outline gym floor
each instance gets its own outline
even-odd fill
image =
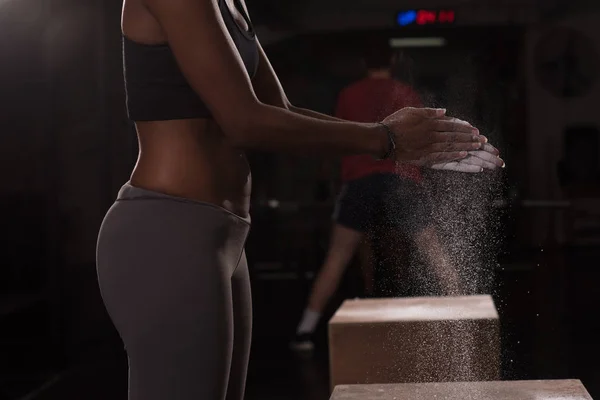
[[[273,351],[270,355],[252,359],[248,376],[247,393],[246,400],[273,400],[278,399],[301,400],[305,399],[318,400],[325,400],[329,398],[327,378],[327,364],[325,359],[304,359],[292,357],[289,353],[282,356],[281,352]],[[107,400],[127,400],[126,363],[121,360],[106,360],[92,363],[78,368],[61,376],[58,381],[45,391],[27,398],[29,400]]]
[[[597,361],[599,357],[597,346],[598,331],[590,317],[595,309],[589,298],[599,277],[597,269],[585,267],[584,259],[597,259],[598,254],[575,252],[565,255],[545,250],[543,259],[529,260],[534,266],[539,262],[545,266],[543,274],[507,265],[498,277],[499,289],[496,298],[503,326],[505,379],[555,379],[574,378],[581,379],[592,396],[598,396],[600,377]],[[248,375],[246,400],[325,400],[329,398],[326,324],[322,324],[317,335],[316,349],[312,357],[297,355],[288,350],[288,340],[298,321],[306,294],[307,284],[291,279],[269,279],[257,275],[253,281],[254,313],[254,327],[253,344]],[[0,385],[0,400],[127,400],[127,365],[125,355],[116,333],[107,328],[107,320],[92,326],[98,334],[98,342],[88,341],[85,350],[70,358],[66,371],[58,374],[44,373],[42,377],[17,372],[16,363],[6,367],[16,379],[10,379],[10,385]],[[44,347],[38,350],[28,346],[21,349],[14,348],[15,360],[20,360],[21,368],[30,370],[30,361],[41,357],[39,352],[50,350]],[[556,261],[562,258],[571,267],[566,275],[549,273],[560,269]],[[351,285],[342,290],[342,297],[354,297]],[[36,332],[33,326],[16,333],[22,338],[27,332]],[[564,291],[556,291],[559,276]],[[41,320],[30,315],[28,321]],[[337,308],[339,297],[331,309]],[[43,390],[35,390],[45,383]],[[76,334],[81,338],[83,330]]]
[[[277,399],[302,400],[325,400],[329,399],[328,376],[328,362],[322,344],[318,344],[316,352],[311,356],[294,354],[286,349],[286,342],[275,343],[266,340],[254,345],[248,373],[246,400],[273,400]],[[22,400],[127,400],[127,363],[124,354],[107,351],[105,355],[84,362],[68,371],[48,380],[46,387],[28,394]]]

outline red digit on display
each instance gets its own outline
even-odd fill
[[[439,14],[439,22],[442,23],[453,23],[455,20],[455,12],[453,11],[440,11]]]
[[[416,17],[417,24],[422,25],[428,24],[437,22],[436,21],[436,13],[431,11],[423,10],[419,10],[417,14],[417,19]]]

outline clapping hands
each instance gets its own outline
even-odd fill
[[[495,147],[488,143],[484,143],[481,149],[469,151],[467,156],[464,158],[459,160],[448,162],[435,164],[431,166],[432,169],[471,173],[479,173],[486,169],[489,170],[494,170],[505,167],[505,163],[499,156],[499,152]]]
[[[504,167],[504,162],[499,156],[499,151],[489,143],[486,137],[479,134],[479,130],[468,122],[457,118],[447,116],[445,109],[415,108],[408,107],[397,111],[383,120],[381,124],[388,128],[393,136],[396,144],[393,159],[398,162],[402,162],[440,170],[448,170],[475,173],[481,172],[485,169],[493,170]]]

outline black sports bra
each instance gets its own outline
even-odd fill
[[[126,103],[129,118],[134,121],[150,121],[213,117],[201,98],[189,85],[179,68],[175,58],[168,44],[150,45],[134,42],[123,35],[123,51],[125,84],[127,99]],[[234,0],[236,6],[246,21],[249,27],[248,32],[238,25],[224,0],[219,0],[218,4],[226,26],[239,52],[249,76],[253,78],[258,66],[259,54],[254,29],[239,0]]]

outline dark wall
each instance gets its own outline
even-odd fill
[[[69,353],[75,353],[104,335],[100,328],[105,326],[105,316],[99,300],[94,269],[95,238],[102,219],[114,196],[119,183],[125,181],[132,162],[132,147],[135,142],[124,112],[124,97],[122,88],[119,25],[120,2],[82,2],[70,0],[38,2],[24,1],[2,3],[0,15],[0,46],[3,56],[0,77],[0,98],[3,110],[0,114],[0,126],[3,132],[0,150],[0,168],[3,184],[0,188],[0,195],[5,205],[15,198],[22,207],[3,207],[1,211],[7,226],[16,225],[27,232],[10,231],[6,243],[13,251],[9,252],[9,268],[3,268],[2,276],[10,280],[23,279],[40,284],[36,287],[45,304],[59,305],[53,320],[62,325]],[[11,296],[3,290],[0,300],[4,301]]]

